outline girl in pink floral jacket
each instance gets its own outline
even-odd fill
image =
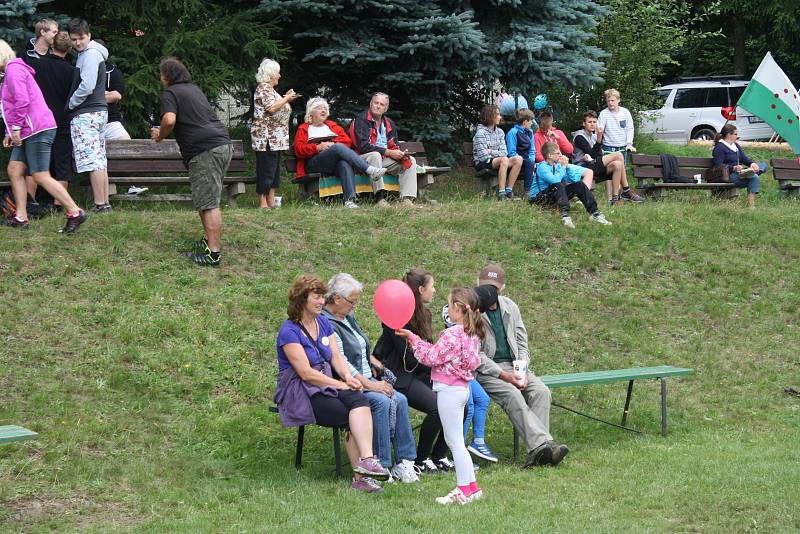
[[[458,288],[451,292],[448,302],[451,320],[456,325],[443,331],[437,343],[432,345],[408,330],[396,330],[396,335],[408,338],[417,359],[422,363],[431,367],[432,388],[437,394],[437,405],[446,441],[452,452],[456,470],[457,486],[447,495],[436,499],[439,504],[466,504],[482,497],[482,491],[477,485],[473,465],[463,439],[463,423],[464,409],[469,396],[468,382],[474,379],[472,372],[480,365],[479,346],[485,335],[484,326],[478,308],[478,297],[474,290],[467,288]]]

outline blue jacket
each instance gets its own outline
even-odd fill
[[[714,146],[712,153],[713,161],[714,166],[725,164],[727,165],[730,173],[733,173],[733,166],[738,165],[750,166],[753,162],[750,158],[748,158],[737,142],[736,146],[739,152],[735,152],[728,147],[724,143],[720,142]]]
[[[531,186],[530,198],[536,197],[541,191],[545,190],[552,185],[562,182],[569,183],[574,183],[580,181],[584,168],[570,164],[566,168],[559,163],[550,164],[545,161],[538,164],[536,169],[535,178]]]
[[[533,140],[533,131],[516,124],[506,135],[506,144],[509,158],[518,155],[522,156],[526,160],[535,161],[535,146]]]

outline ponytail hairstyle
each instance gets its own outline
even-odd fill
[[[714,145],[716,146],[720,140],[724,138],[728,135],[737,131],[737,127],[734,124],[728,123],[721,128],[720,132],[717,133],[714,138]]]
[[[403,282],[410,287],[415,299],[415,307],[413,315],[409,322],[410,330],[423,339],[430,342],[432,339],[432,315],[430,311],[422,300],[419,292],[419,288],[426,285],[433,277],[430,272],[422,268],[414,268],[407,272],[403,277]]]
[[[457,288],[452,290],[449,297],[452,305],[458,308],[463,317],[463,327],[465,332],[471,336],[476,336],[482,340],[485,338],[485,328],[479,308],[479,299],[477,294],[472,288]]]

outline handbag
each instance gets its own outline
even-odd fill
[[[720,164],[707,169],[704,172],[704,181],[708,183],[730,183],[729,169],[727,164]]]

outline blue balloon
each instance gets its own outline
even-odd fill
[[[520,95],[516,95],[516,107],[515,104],[515,95],[504,93],[500,96],[499,103],[499,108],[501,115],[508,116],[514,116],[517,109],[528,108],[528,103],[524,96]]]
[[[548,106],[548,99],[546,93],[542,93],[537,95],[534,99],[534,109],[541,110]]]

